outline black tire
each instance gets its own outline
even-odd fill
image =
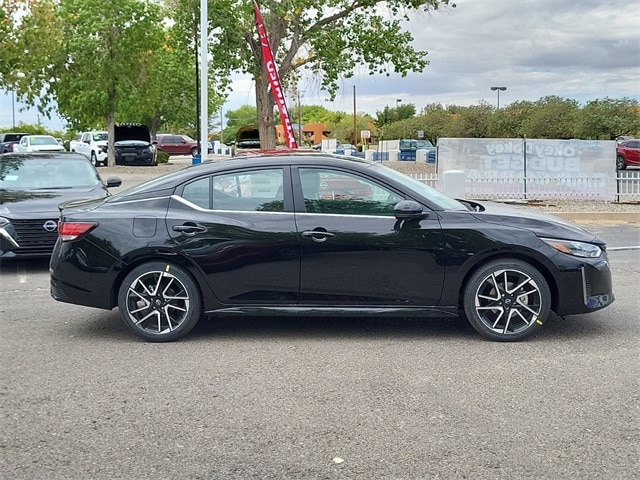
[[[625,160],[623,156],[622,155],[618,155],[616,161],[616,166],[617,170],[623,170],[627,168],[627,165]]]
[[[548,284],[543,275],[528,263],[515,259],[503,259],[489,262],[478,269],[469,279],[465,287],[463,297],[463,306],[467,318],[475,330],[487,339],[506,342],[523,340],[539,330],[548,317],[550,310],[551,296]]]
[[[156,261],[140,265],[131,271],[124,279],[119,289],[118,300],[121,315],[126,326],[138,336],[148,341],[157,342],[167,342],[183,338],[196,324],[202,315],[202,297],[197,284],[185,270],[174,264]]]
[[[190,152],[191,156],[194,158],[198,156],[198,149],[197,147],[193,147]]]
[[[90,155],[90,160],[91,162],[94,167],[98,167],[99,165],[96,154],[92,151]]]

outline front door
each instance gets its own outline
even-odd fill
[[[301,244],[301,303],[329,306],[364,305],[430,306],[437,305],[440,299],[444,275],[443,256],[443,238],[438,218],[435,213],[418,222],[398,221],[394,215],[394,206],[405,197],[401,194],[361,174],[330,168],[300,168],[293,172],[296,195],[296,224]]]

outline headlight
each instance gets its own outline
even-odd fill
[[[0,228],[2,228],[10,224],[10,222],[7,218],[1,217],[0,218]]]
[[[598,258],[602,253],[602,249],[598,246],[590,243],[575,241],[557,239],[541,238],[544,242],[560,252],[573,256],[591,258]]]

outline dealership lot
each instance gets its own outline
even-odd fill
[[[201,322],[187,339],[173,344],[149,344],[130,336],[116,312],[100,311],[54,302],[49,295],[47,262],[17,262],[0,264],[0,320],[3,330],[1,354],[3,411],[0,433],[0,468],[6,478],[348,478],[634,478],[639,453],[638,406],[639,305],[636,286],[640,281],[640,250],[627,248],[637,239],[637,224],[588,226],[608,241],[617,300],[611,307],[590,315],[552,319],[539,334],[524,343],[502,344],[481,340],[464,320],[339,319],[220,319]]]

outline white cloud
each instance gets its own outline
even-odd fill
[[[353,88],[355,84],[357,111],[373,114],[387,106],[395,106],[396,99],[415,104],[417,110],[431,103],[474,105],[482,101],[496,102],[497,93],[489,90],[491,86],[506,86],[507,90],[500,93],[500,106],[522,100],[536,100],[549,94],[574,99],[583,104],[593,99],[630,97],[640,100],[640,3],[622,0],[457,0],[457,8],[420,15],[405,25],[414,35],[416,48],[428,51],[429,66],[423,71],[403,78],[398,75],[369,77],[365,70],[357,71],[353,79],[344,80],[334,102],[328,102],[328,95],[320,90],[317,80],[307,78],[301,85],[303,103],[323,105],[332,110],[353,111]],[[244,76],[234,81],[234,89],[225,106],[225,110],[235,109],[245,104],[255,104],[253,82]],[[0,97],[0,127],[11,126],[11,97]],[[18,120],[35,124],[35,113],[26,118],[17,113]],[[288,99],[289,108],[293,108],[293,99]]]

